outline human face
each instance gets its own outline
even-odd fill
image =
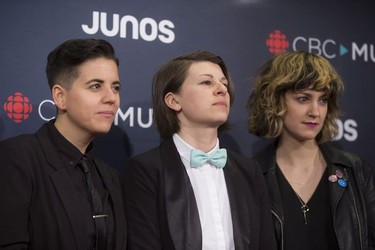
[[[315,91],[310,89],[306,89],[298,92],[288,91],[285,94],[285,101],[287,108],[286,114],[283,119],[284,127],[282,134],[281,133],[282,139],[291,139],[299,141],[313,141],[322,129],[327,114],[328,106],[328,102],[326,94],[323,92]]]
[[[181,87],[180,91],[174,95],[177,105],[177,116],[180,122],[182,128],[186,127],[190,128],[207,127],[212,127],[217,128],[227,120],[230,108],[230,97],[228,93],[228,81],[224,75],[219,65],[209,62],[196,62],[191,64],[187,72],[186,78]]]
[[[98,134],[107,133],[110,128],[120,104],[120,99],[119,95],[120,85],[117,65],[113,60],[102,58],[97,58],[83,63],[79,68],[79,75],[72,83],[70,88],[62,91],[63,105],[61,109],[65,112],[56,119],[60,119],[63,131],[68,134],[67,137],[78,137],[85,136],[92,137]]]

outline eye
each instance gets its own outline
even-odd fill
[[[201,84],[206,85],[210,85],[213,83],[211,81],[207,80],[203,81],[202,80]]]
[[[121,86],[118,82],[117,84],[113,84],[112,87],[114,91],[115,93],[116,91],[116,93],[120,91],[121,87]]]
[[[99,83],[94,83],[90,85],[90,88],[93,89],[97,89],[101,88],[101,84]]]
[[[301,103],[305,103],[304,102],[308,101],[308,97],[304,96],[299,96],[298,98],[297,96],[297,100]]]
[[[320,99],[320,103],[325,104],[329,103],[328,102],[328,97],[324,97]]]

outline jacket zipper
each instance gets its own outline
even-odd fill
[[[360,249],[363,249],[362,234],[362,226],[361,222],[359,218],[359,214],[355,197],[353,190],[352,185],[348,185],[349,190],[353,200],[355,212],[356,213],[356,217],[359,227],[359,235],[360,245]],[[348,178],[348,175],[347,170],[345,167],[344,171],[347,178]]]
[[[281,237],[281,249],[279,250],[284,250],[284,241],[283,228],[283,224],[281,219],[278,214],[274,211],[275,210],[271,208],[271,212],[276,218],[279,221],[280,225],[280,229],[281,233],[280,231]]]

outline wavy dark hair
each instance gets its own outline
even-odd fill
[[[248,119],[248,131],[258,136],[266,138],[275,138],[279,137],[283,129],[283,118],[287,110],[285,99],[285,93],[290,90],[298,92],[303,90],[310,89],[326,93],[328,100],[328,109],[326,118],[322,128],[316,139],[317,143],[323,143],[332,140],[338,133],[338,126],[336,122],[340,114],[338,101],[343,91],[344,86],[341,78],[329,61],[322,56],[302,51],[288,52],[279,54],[265,63],[260,69],[255,79],[255,86],[247,102],[247,107],[249,112]]]

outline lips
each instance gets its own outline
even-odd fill
[[[318,126],[319,124],[320,123],[312,122],[304,122],[304,124],[310,128],[314,128]]]
[[[227,103],[224,101],[220,101],[213,104],[216,106],[223,106],[227,107]]]
[[[98,112],[98,114],[103,115],[109,117],[115,116],[113,115],[116,114],[112,111],[100,111],[102,112]]]

